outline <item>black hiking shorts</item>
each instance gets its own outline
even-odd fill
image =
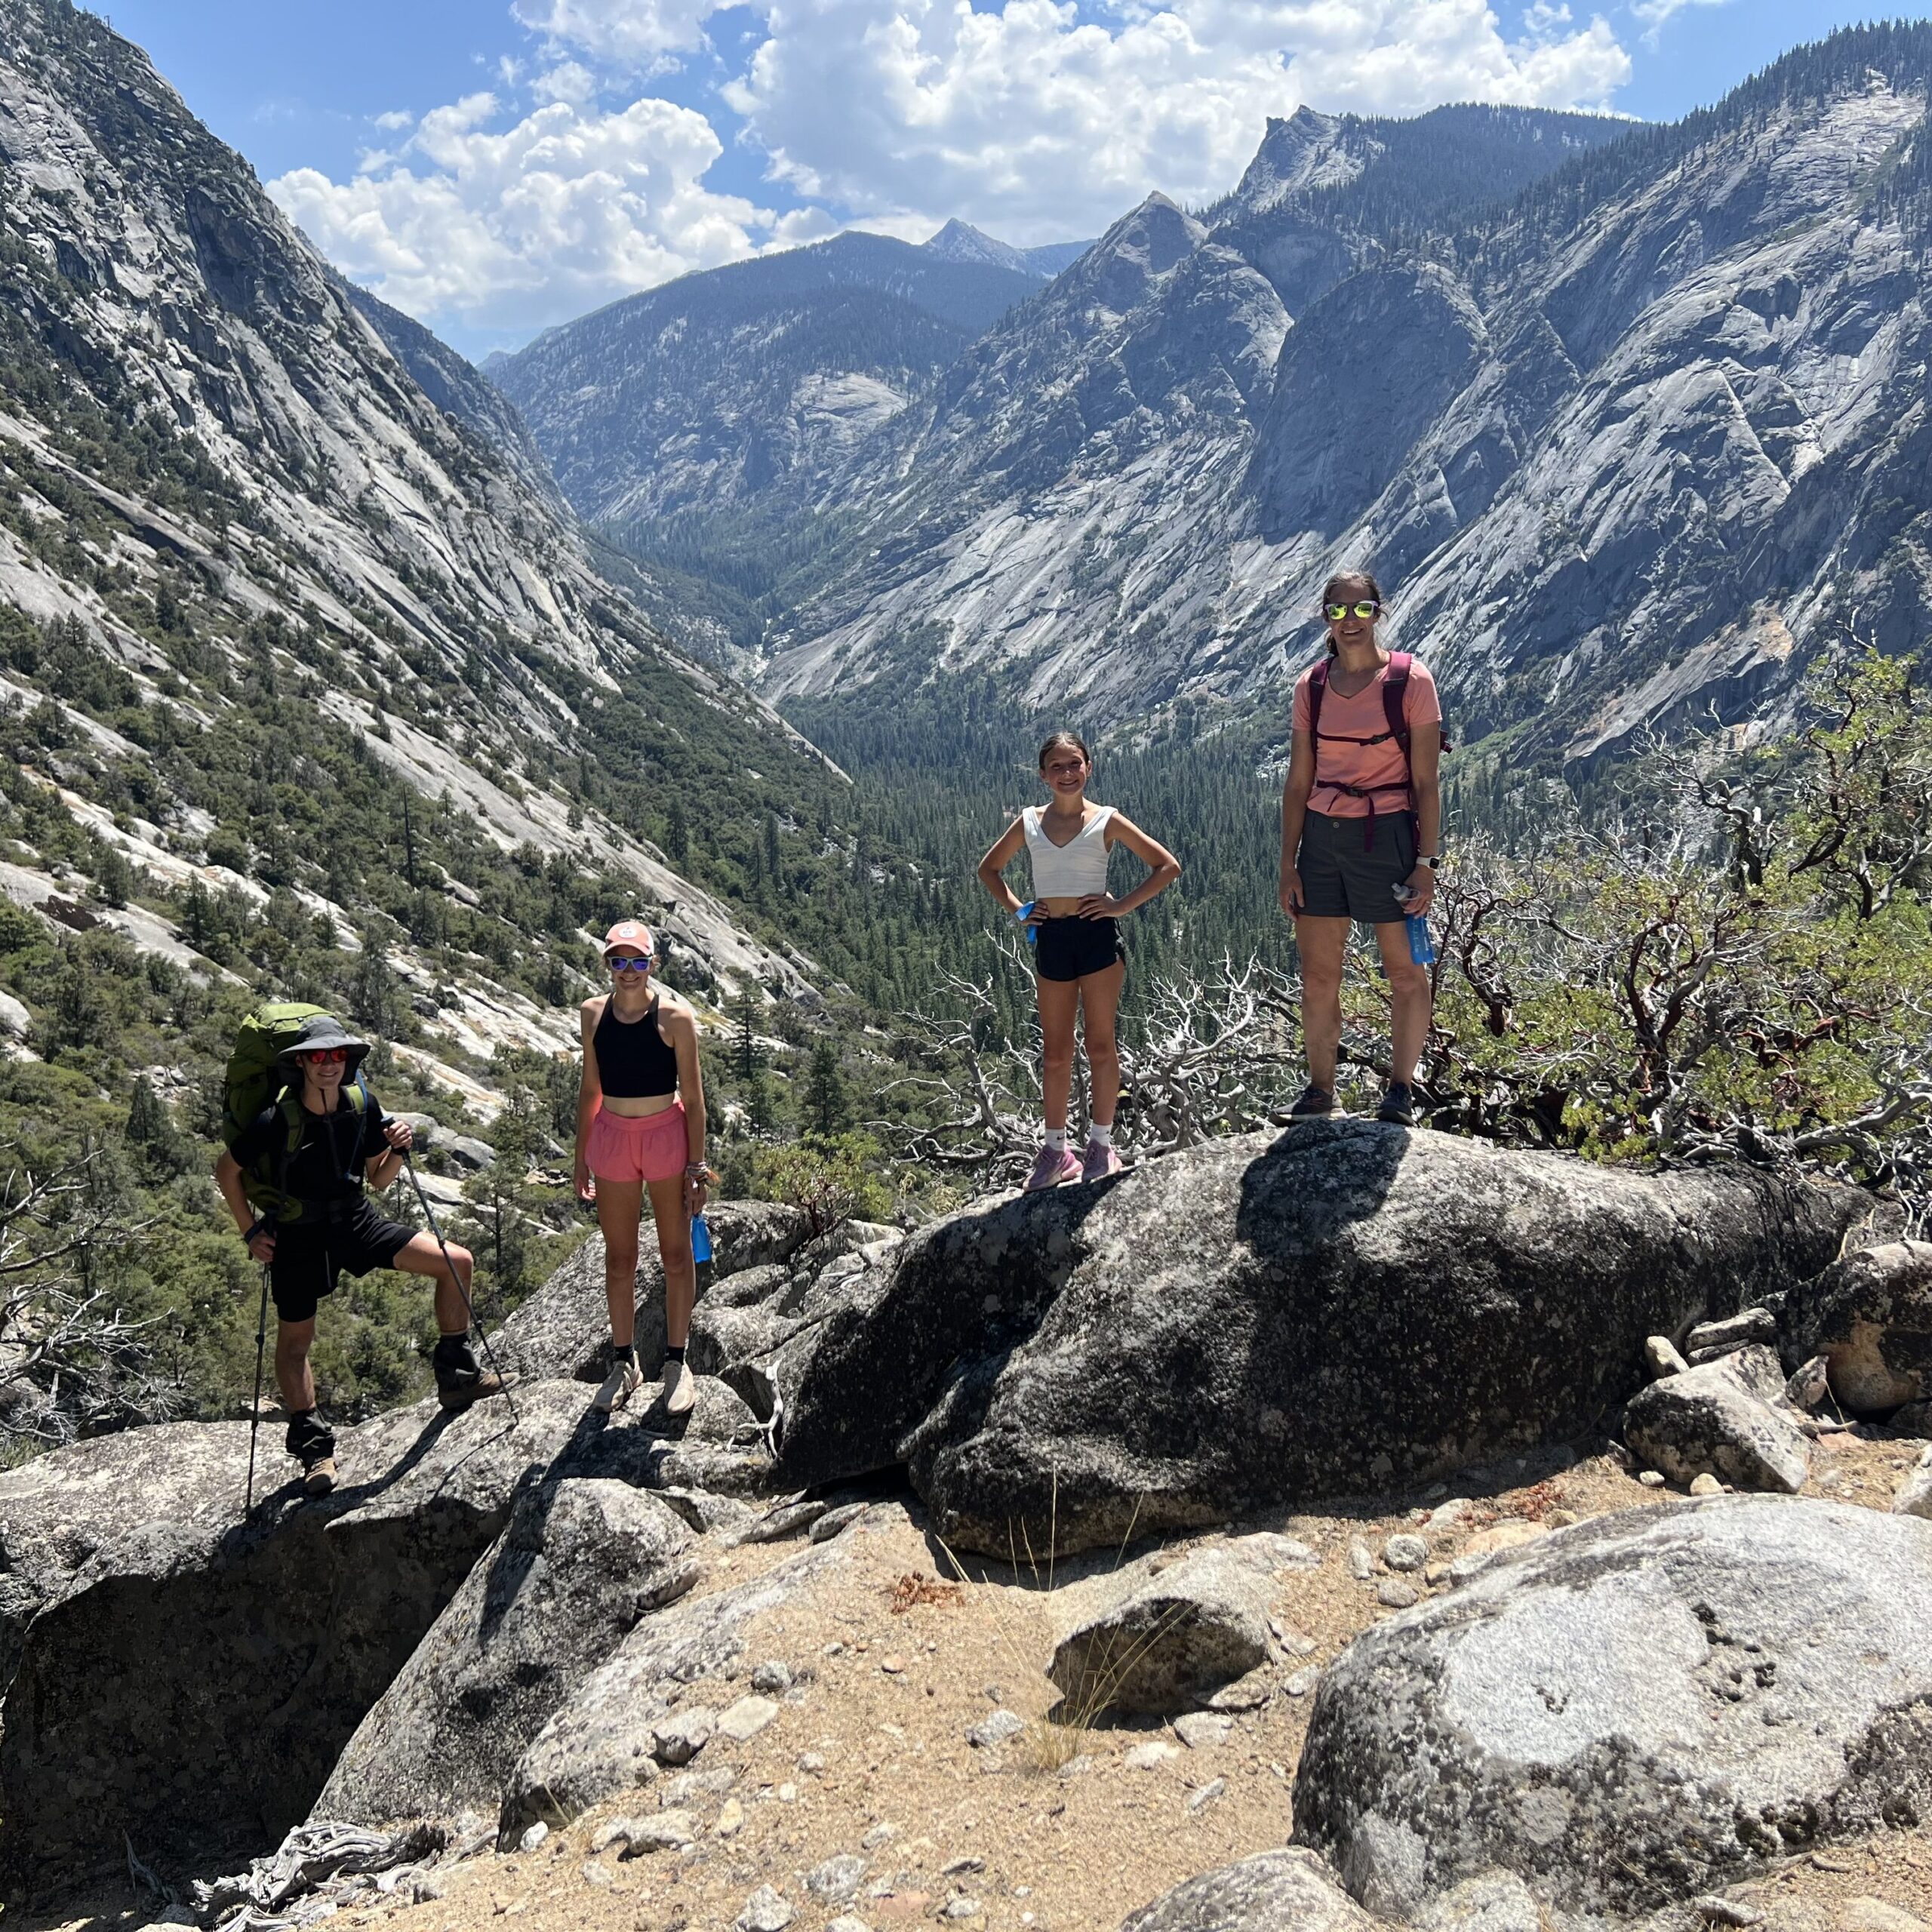
[[[1393,888],[1406,881],[1416,865],[1415,839],[1411,820],[1404,811],[1346,818],[1310,811],[1306,817],[1297,868],[1301,881],[1306,915],[1317,918],[1346,918],[1372,924],[1401,923],[1407,914]]]
[[[413,1237],[414,1229],[380,1215],[364,1197],[340,1204],[334,1218],[302,1222],[275,1229],[275,1256],[269,1267],[270,1293],[280,1320],[292,1323],[306,1321],[315,1316],[319,1300],[333,1292],[340,1272],[358,1277],[392,1265],[397,1254]]]
[[[1046,918],[1037,927],[1034,964],[1038,978],[1057,982],[1072,981],[1107,970],[1124,957],[1116,921],[1111,918],[1092,919],[1070,916]]]

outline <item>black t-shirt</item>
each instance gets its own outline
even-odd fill
[[[289,1161],[285,1178],[281,1178],[281,1164],[288,1143],[288,1124],[279,1103],[263,1110],[238,1137],[232,1151],[243,1168],[251,1168],[262,1155],[268,1155],[264,1171],[269,1180],[294,1199],[309,1204],[341,1201],[362,1192],[368,1161],[385,1151],[380,1125],[386,1117],[373,1091],[368,1094],[365,1112],[357,1112],[345,1089],[332,1115],[317,1115],[303,1110],[303,1131],[298,1149]]]

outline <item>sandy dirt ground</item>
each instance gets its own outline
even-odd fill
[[[795,1680],[771,1724],[745,1745],[715,1737],[691,1764],[570,1824],[531,1852],[481,1854],[445,1870],[441,1897],[347,1909],[333,1922],[361,1927],[398,1918],[414,1931],[560,1932],[730,1932],[757,1887],[774,1886],[795,1912],[795,1932],[819,1932],[843,1911],[876,1930],[934,1920],[986,1932],[1104,1932],[1185,1878],[1287,1839],[1294,1774],[1309,1709],[1306,1678],[1390,1609],[1378,1599],[1391,1574],[1352,1575],[1349,1546],[1420,1528],[1432,1546],[1423,1594],[1450,1586],[1442,1570],[1475,1537],[1505,1523],[1543,1527],[1663,1500],[1608,1455],[1553,1451],[1478,1470],[1415,1496],[1252,1520],[1232,1527],[1285,1533],[1318,1552],[1319,1567],[1276,1571],[1275,1615],[1294,1653],[1263,1706],[1231,1713],[1223,1737],[1189,1749],[1159,1720],[1055,1723],[1045,1666],[1078,1582],[1121,1561],[1115,1553],[1019,1573],[967,1557],[963,1581],[909,1497],[883,1500],[843,1534],[853,1567],[765,1617],[730,1681],[693,1685],[684,1702],[720,1709],[746,1693],[760,1663],[782,1661]],[[1772,1932],[1932,1932],[1932,1827],[1807,1856],[1727,1895]],[[1808,1491],[1883,1509],[1921,1445],[1861,1432],[1821,1438]],[[675,1807],[688,1814],[696,1838],[687,1847],[632,1856],[590,1850],[598,1827],[618,1816]],[[24,1922],[64,1932],[132,1931],[153,1915],[123,1890]],[[797,1543],[720,1552],[697,1589],[719,1590],[784,1559]],[[864,1861],[854,1896],[817,1897],[805,1878],[840,1854]],[[967,1730],[998,1708],[1028,1720],[1023,1731],[992,1749],[969,1743]],[[1422,1521],[1453,1497],[1469,1505],[1454,1524]],[[1199,1536],[1170,1544],[1177,1552],[1218,1538]]]

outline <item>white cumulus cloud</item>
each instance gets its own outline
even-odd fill
[[[295,170],[269,184],[275,200],[344,272],[407,312],[423,318],[451,315],[498,328],[534,328],[567,318],[625,293],[752,254],[776,217],[743,198],[712,192],[702,179],[723,149],[703,115],[664,100],[646,97],[619,112],[601,113],[556,99],[497,132],[498,100],[485,92],[424,115],[409,140],[394,152],[369,155],[353,178],[338,183],[313,168]]]
[[[534,62],[506,61],[499,91],[377,125],[408,137],[365,157],[348,181],[300,168],[270,184],[280,204],[345,271],[414,315],[500,331],[539,327],[678,274],[858,226],[916,240],[955,215],[1022,245],[1096,233],[1155,189],[1199,203],[1233,186],[1271,116],[1308,103],[1321,109],[1404,115],[1460,99],[1554,106],[1605,106],[1630,74],[1630,59],[1602,18],[1574,19],[1567,0],[1531,0],[1512,39],[1484,0],[1006,0],[978,11],[967,0],[751,0],[752,52],[716,93],[790,208],[782,214],[703,185],[724,145],[706,112],[648,94],[649,78],[701,48],[718,0],[513,0],[515,17],[540,39]],[[1722,0],[1634,0],[1634,13],[1654,26],[1678,7]]]
[[[964,0],[774,0],[764,40],[725,96],[787,186],[860,214],[958,214],[1023,243],[1094,231],[1156,187],[1180,199],[1206,200],[1230,187],[1258,142],[1266,119],[1306,101],[1324,109],[1407,115],[1451,100],[1476,99],[1551,106],[1603,106],[1630,73],[1629,58],[1601,18],[1574,28],[1546,8],[1524,39],[1508,40],[1484,0],[1184,0],[1103,24],[1056,0],[1008,0],[996,11],[976,11]]]

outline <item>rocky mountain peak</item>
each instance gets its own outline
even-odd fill
[[[922,245],[924,251],[942,259],[964,263],[980,263],[1031,275],[1036,272],[1023,251],[997,240],[962,220],[954,217]]]
[[[1304,104],[1287,119],[1269,117],[1261,144],[1234,191],[1233,202],[1256,212],[1274,206],[1290,195],[1317,188],[1341,185],[1358,177],[1370,157],[1383,151],[1374,141],[1348,138],[1361,126],[1355,117],[1325,115]]]

